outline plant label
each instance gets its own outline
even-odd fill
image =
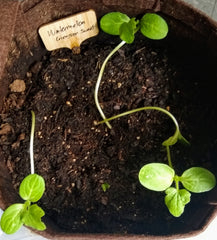
[[[65,48],[74,49],[79,48],[81,43],[85,40],[98,34],[99,30],[97,24],[97,20],[95,12],[93,9],[83,12],[61,19],[48,24],[46,24],[40,27],[38,32],[47,50],[50,51],[60,48]]]

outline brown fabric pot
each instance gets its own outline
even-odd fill
[[[44,24],[52,21],[84,10],[95,9],[98,19],[107,12],[116,11],[120,11],[132,16],[138,16],[148,10],[153,11],[158,11],[173,18],[182,23],[183,28],[178,28],[177,30],[188,37],[216,51],[217,33],[217,24],[197,10],[182,2],[177,0],[137,0],[133,1],[123,0],[103,0],[87,1],[65,0],[26,0],[22,1],[6,0],[0,0],[1,11],[0,24],[0,50],[1,54],[0,65],[0,110],[1,110],[3,99],[7,94],[9,84],[11,80],[9,76],[13,76],[14,79],[23,77],[31,64],[42,56],[46,51],[40,39],[37,31],[40,26]],[[40,233],[46,237],[57,240],[72,239],[77,239],[81,240],[90,239],[137,239],[171,239],[179,237],[181,233],[178,233],[174,236],[127,235],[122,235],[102,234],[98,235],[90,234],[68,234],[54,226],[51,219],[47,219],[48,230],[44,232]],[[197,233],[205,228],[215,215],[217,198],[215,189],[209,196],[210,200],[201,212],[195,214],[189,221],[192,225],[192,231],[187,234],[188,236]],[[16,192],[13,190],[10,177],[9,172],[4,162],[3,156],[0,151],[0,164],[1,168],[0,177],[0,207],[4,209],[10,204],[14,203],[18,197]],[[187,36],[190,33],[184,30],[186,25],[192,29],[192,35]],[[13,73],[10,67],[13,65]],[[172,28],[176,28],[175,24]]]

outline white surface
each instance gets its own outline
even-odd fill
[[[216,234],[217,232],[217,215],[214,220],[212,222],[207,228],[205,231],[198,235],[194,237],[187,238],[183,238],[183,240],[216,240],[217,238]],[[176,240],[175,238],[174,240]]]
[[[183,0],[186,2],[194,6],[194,7],[199,9],[205,13],[210,16],[215,20],[217,21],[217,0]]]

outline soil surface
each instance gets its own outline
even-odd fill
[[[186,232],[197,229],[203,221],[195,224],[195,220],[206,210],[209,194],[192,194],[192,200],[186,207],[185,213],[179,218],[172,217],[164,204],[164,193],[150,191],[141,186],[138,180],[138,172],[144,164],[152,162],[167,163],[166,152],[161,143],[174,133],[175,129],[171,120],[165,115],[156,111],[140,112],[110,122],[112,126],[111,131],[105,124],[95,125],[101,119],[94,102],[94,88],[101,65],[111,50],[119,43],[119,39],[110,37],[102,33],[97,37],[89,40],[82,44],[80,54],[74,56],[69,49],[61,49],[46,54],[40,61],[33,64],[23,79],[14,79],[10,84],[10,91],[4,103],[4,107],[0,120],[0,142],[5,156],[5,160],[12,177],[16,192],[23,178],[30,173],[29,152],[29,139],[31,124],[31,109],[36,113],[36,126],[34,146],[35,172],[43,176],[46,182],[46,191],[39,203],[46,213],[63,231],[81,233],[87,232],[110,233],[162,234]],[[161,41],[151,41],[138,34],[134,43],[122,47],[107,64],[99,93],[99,99],[105,115],[109,117],[125,111],[144,106],[158,106],[170,110],[177,118],[183,135],[191,142],[190,148],[177,143],[172,149],[172,160],[178,175],[191,166],[202,166],[217,173],[217,165],[214,157],[216,153],[217,119],[217,110],[213,105],[216,101],[217,78],[213,60],[209,52],[184,37],[178,41],[172,32],[166,39]],[[101,187],[105,183],[111,187],[104,192]]]

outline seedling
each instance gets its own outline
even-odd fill
[[[38,230],[45,230],[46,228],[45,224],[40,220],[45,214],[43,210],[35,202],[40,200],[45,190],[45,182],[43,178],[39,175],[34,173],[33,143],[35,126],[35,115],[33,111],[31,111],[32,115],[32,123],[30,139],[30,156],[31,174],[24,178],[20,185],[19,190],[19,194],[21,198],[26,201],[23,204],[19,203],[13,204],[6,209],[3,214],[1,220],[0,224],[3,231],[7,234],[12,234],[19,230],[23,224]]]
[[[112,56],[114,54],[126,43],[130,44],[134,42],[136,32],[140,30],[143,35],[148,38],[155,40],[157,40],[165,38],[168,32],[168,26],[164,19],[160,16],[156,14],[152,13],[147,13],[139,20],[135,18],[130,18],[125,14],[118,12],[112,12],[105,15],[101,18],[100,25],[101,29],[108,34],[115,35],[119,36],[122,41],[113,49],[104,61],[102,65],[100,70],[95,88],[94,97],[97,108],[102,118],[106,119],[105,115],[99,103],[98,96],[99,88],[104,71],[106,65],[108,61]],[[111,128],[110,122],[106,121],[107,127]]]
[[[103,191],[106,192],[110,187],[111,186],[107,183],[103,183],[101,186]]]
[[[208,191],[215,187],[216,183],[215,176],[208,170],[204,168],[200,167],[194,167],[190,168],[183,172],[181,176],[176,175],[175,171],[172,164],[170,151],[170,147],[180,141],[185,144],[190,144],[182,135],[180,131],[178,123],[175,117],[168,111],[162,108],[150,106],[144,107],[125,112],[104,120],[98,123],[102,123],[110,121],[120,117],[140,111],[149,110],[156,110],[162,112],[172,119],[175,125],[176,129],[174,134],[161,144],[166,148],[168,164],[156,163],[150,163],[145,165],[140,169],[138,177],[141,184],[148,189],[155,191],[165,191],[165,203],[169,211],[173,216],[178,217],[184,212],[185,205],[190,202],[191,193],[200,193]],[[184,188],[180,189],[180,182]],[[175,183],[175,187],[171,187],[173,183]]]

